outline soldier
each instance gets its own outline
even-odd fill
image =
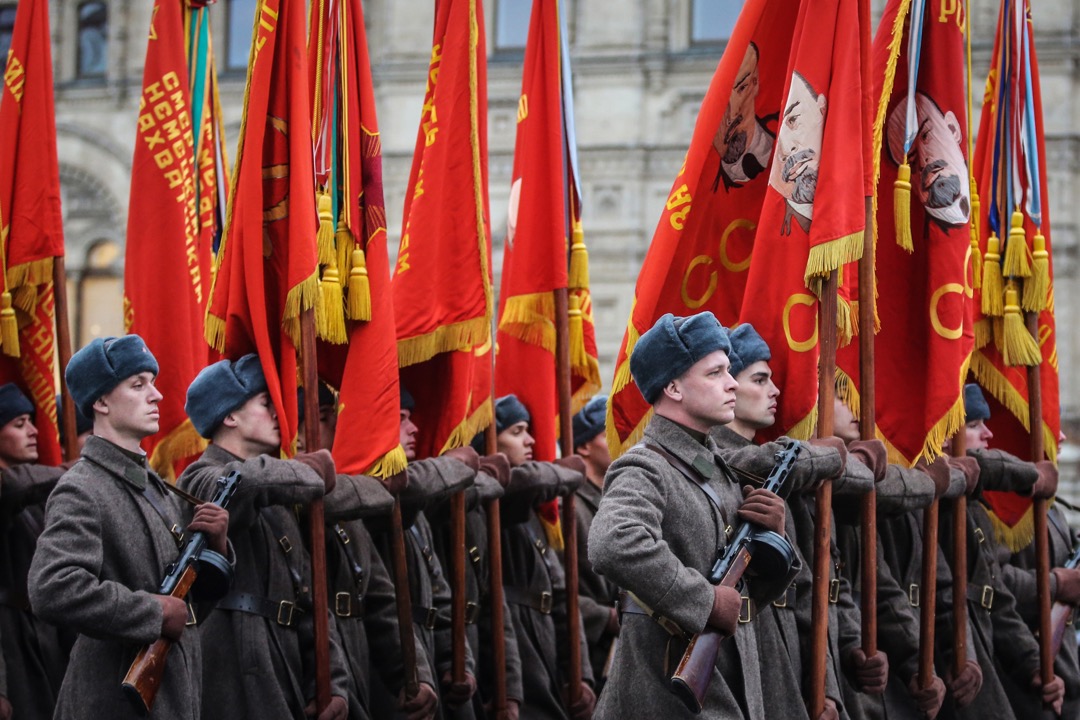
[[[159,365],[140,337],[131,335],[120,338],[96,339],[71,357],[65,374],[71,397],[87,416],[94,418],[94,435],[87,440],[80,461],[59,480],[47,503],[45,524],[30,568],[29,591],[32,608],[41,618],[78,633],[57,702],[56,717],[71,720],[106,718],[136,718],[141,715],[123,694],[120,683],[140,647],[162,638],[174,641],[151,714],[153,718],[199,718],[202,689],[200,632],[187,628],[193,611],[182,599],[156,594],[167,567],[177,558],[182,539],[177,533],[180,528],[206,533],[210,549],[226,554],[229,513],[211,503],[200,504],[193,513],[170,496],[167,486],[149,467],[139,443],[159,430],[158,404],[162,397],[154,385]]]
[[[294,461],[277,459],[282,437],[258,356],[250,354],[235,361],[223,360],[203,369],[189,387],[185,409],[197,432],[212,441],[200,458],[184,471],[177,484],[198,498],[212,495],[218,477],[237,470],[243,479],[231,503],[230,537],[237,556],[236,573],[232,588],[202,629],[205,635],[215,639],[204,654],[203,718],[296,718],[314,714],[315,681],[310,559],[293,505],[308,503],[333,490],[337,477],[332,459],[325,450],[299,455]],[[331,701],[318,720],[344,720],[347,714],[347,669],[334,624],[330,624]]]
[[[604,494],[590,533],[589,552],[593,567],[629,592],[620,604],[623,624],[610,675],[597,707],[596,718],[653,717],[676,718],[691,717],[690,712],[669,689],[670,674],[686,647],[688,637],[710,627],[735,638],[723,641],[704,704],[703,718],[759,718],[763,716],[761,672],[753,623],[739,623],[743,601],[738,589],[711,584],[706,576],[726,544],[726,525],[748,522],[784,534],[785,514],[783,500],[764,489],[743,490],[722,472],[717,460],[718,447],[707,435],[714,426],[733,421],[737,384],[729,373],[729,336],[710,311],[684,318],[665,315],[638,340],[630,359],[632,376],[655,414],[644,431],[644,442],[611,464],[605,483]],[[769,603],[783,595],[795,573],[789,572],[782,577],[757,576],[749,583],[749,594],[757,603]]]
[[[584,461],[586,480],[576,492],[575,512],[576,522],[579,582],[579,600],[584,628],[589,645],[589,657],[598,689],[602,690],[603,680],[612,645],[619,632],[619,624],[616,606],[618,589],[611,581],[594,571],[588,560],[588,537],[593,519],[599,506],[605,475],[611,463],[605,432],[607,396],[601,395],[592,398],[572,419],[574,450]]]

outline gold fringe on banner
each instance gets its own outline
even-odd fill
[[[1037,342],[1031,335],[1026,326],[1019,305],[1018,291],[1015,281],[1010,281],[1005,293],[1004,326],[1002,352],[1004,363],[1009,366],[1038,366],[1042,360],[1041,351]]]
[[[572,234],[573,238],[570,254],[568,281],[568,288],[573,289],[587,289],[589,285],[589,261],[587,248],[583,240],[583,233],[579,224],[575,223],[579,227],[575,227]]]
[[[25,286],[34,286],[53,282],[53,258],[49,257],[7,268],[6,277],[9,290],[15,290]]]
[[[549,352],[554,353],[556,349],[556,336],[554,320],[555,312],[554,295],[550,291],[509,297],[505,300],[498,329],[526,343],[540,347]]]
[[[1033,240],[1032,267],[1032,275],[1024,281],[1023,292],[1023,307],[1025,311],[1038,312],[1046,309],[1049,295],[1050,280],[1049,273],[1049,256],[1046,246],[1045,237],[1037,230]]]
[[[588,357],[585,350],[584,335],[584,322],[580,298],[572,294],[569,297],[568,322],[568,337],[571,368],[588,367]]]
[[[897,177],[894,183],[894,220],[897,244],[908,253],[913,253],[913,244],[911,226],[910,202],[911,194],[911,172],[906,153],[904,159],[899,167]]]
[[[992,328],[991,321],[987,318],[982,318],[974,323],[974,342],[976,351],[983,348],[992,340]]]
[[[3,354],[12,357],[20,357],[20,352],[17,317],[12,304],[12,297],[10,292],[4,291],[0,297],[0,344]]]
[[[612,420],[612,409],[609,401],[606,429],[606,433],[610,455],[614,460],[626,452],[643,438],[645,428],[651,420],[654,414],[651,406],[634,429],[629,433],[625,441],[620,438],[617,430]]]
[[[970,175],[971,201],[970,228],[970,243],[971,253],[970,262],[972,273],[972,288],[979,290],[982,286],[982,256],[979,243],[980,237],[980,202],[974,177]]]
[[[326,341],[335,344],[345,344],[347,340],[345,325],[343,290],[336,265],[332,264],[324,268],[320,285],[321,295],[320,302],[323,306],[324,322],[318,334]]]
[[[490,319],[485,316],[441,326],[426,334],[399,340],[397,344],[398,351],[399,367],[406,367],[426,361],[441,353],[468,349],[487,342],[490,336]]]
[[[299,283],[287,292],[284,310],[282,314],[282,325],[286,333],[295,347],[300,348],[300,316],[302,312],[316,307],[320,299],[318,273],[317,269],[307,278]]]
[[[1014,526],[1009,526],[995,514],[992,508],[987,507],[987,514],[991,522],[996,540],[1014,553],[1022,551],[1034,541],[1035,533],[1033,507],[1028,508]]]
[[[963,394],[963,386],[968,374],[971,358],[970,354],[962,364],[958,377],[957,398],[952,406],[946,412],[930,429],[924,440],[921,456],[929,462],[942,454],[942,448],[943,444],[965,426],[965,410]]]
[[[840,347],[846,347],[854,338],[858,332],[857,303],[853,303],[843,298],[837,298],[837,325],[838,343]]]
[[[1030,433],[1030,410],[1028,402],[995,365],[980,352],[975,352],[972,357],[971,369],[979,385],[988,392],[1012,414],[1022,425],[1026,432]],[[1044,450],[1048,458],[1057,463],[1057,439],[1049,425],[1043,422]]]
[[[220,353],[225,353],[226,331],[226,325],[225,320],[208,312],[205,318],[204,335],[206,341],[210,347]]]
[[[825,277],[831,272],[850,262],[858,261],[862,256],[864,232],[860,230],[856,232],[813,247],[810,251],[804,275],[804,282],[809,286],[812,279]]]
[[[330,193],[325,190],[316,190],[319,225],[317,234],[318,252],[318,264],[328,264],[333,261],[334,251],[335,228],[332,207],[332,199]]]
[[[369,468],[365,470],[363,474],[380,478],[385,479],[406,470],[407,464],[406,454],[401,445],[399,445],[380,458]]]
[[[468,445],[476,434],[486,429],[489,424],[493,415],[493,400],[489,397],[478,409],[451,432],[439,454],[439,456],[450,450]]]
[[[1023,224],[1023,215],[1020,211],[1016,211],[1012,214],[1010,228],[1004,254],[1004,261],[1002,271],[1002,275],[1006,277],[1030,277],[1031,271],[1028,259],[1028,249]]]
[[[155,447],[149,461],[150,466],[158,475],[171,484],[175,484],[177,476],[175,466],[177,462],[202,453],[208,445],[208,440],[200,436],[188,418],[166,435]]]
[[[817,426],[818,416],[818,409],[815,403],[815,406],[808,415],[798,422],[784,434],[792,438],[800,440],[808,440],[814,437]]]
[[[1000,241],[996,234],[992,233],[989,237],[983,263],[983,283],[981,299],[981,310],[985,316],[1001,317],[1004,311],[1003,299],[1004,295],[1004,284],[1000,262]]]

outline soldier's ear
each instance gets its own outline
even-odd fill
[[[664,387],[663,393],[677,402],[682,400],[682,392],[677,380],[673,380]]]
[[[94,411],[106,415],[109,413],[109,408],[105,400],[104,396],[97,398],[92,407]]]
[[[221,423],[221,426],[233,428],[238,426],[238,422],[234,416],[231,412],[225,416]]]

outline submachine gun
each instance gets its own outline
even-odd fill
[[[1051,656],[1056,658],[1061,646],[1066,632],[1072,627],[1076,608],[1059,602],[1054,602],[1051,611]],[[1062,567],[1069,569],[1073,569],[1080,566],[1080,544],[1078,544]]]
[[[185,600],[190,592],[193,600],[221,598],[227,591],[232,581],[232,568],[225,557],[207,547],[205,533],[195,532],[190,536],[177,559],[169,565],[157,593]],[[153,643],[142,648],[131,665],[122,683],[122,689],[140,714],[148,715],[162,681],[166,659],[174,641],[160,638]],[[241,482],[240,472],[234,471],[217,479],[217,491],[211,502],[225,509]]]
[[[747,572],[766,574],[785,572],[797,561],[795,549],[783,535],[743,521],[713,567],[708,578],[714,585],[737,587]],[[686,705],[692,713],[700,713],[709,687],[722,641],[727,637],[718,630],[708,627],[692,638],[670,681],[670,688]],[[776,464],[763,485],[764,489],[779,494],[802,448],[800,441],[788,440],[776,456]]]

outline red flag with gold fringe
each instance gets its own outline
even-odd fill
[[[181,469],[176,464],[202,452],[207,442],[197,434],[184,410],[187,388],[209,359],[202,337],[207,295],[210,287],[211,242],[201,227],[199,208],[201,173],[196,165],[195,129],[201,127],[193,120],[185,32],[185,12],[194,14],[196,23],[205,23],[206,10],[188,10],[176,0],[156,0],[149,32],[133,162],[125,256],[124,315],[126,332],[140,335],[154,354],[167,359],[156,380],[162,394],[160,431],[143,442],[152,467],[165,478],[173,479]]]
[[[258,7],[249,67],[238,155],[229,194],[224,237],[217,258],[217,268],[206,317],[206,338],[212,347],[231,359],[253,352],[258,353],[278,417],[284,451],[292,451],[297,429],[297,353],[301,312],[315,307],[317,291],[316,213],[303,5],[300,0],[261,0]]]
[[[403,230],[392,284],[401,379],[417,402],[413,415],[420,430],[416,449],[419,457],[432,456],[463,445],[488,424],[491,416],[490,367],[480,360],[483,348],[491,343],[492,296],[487,169],[487,115],[485,35],[482,4],[476,0],[439,0],[436,4],[432,53],[415,153],[404,206]]]
[[[53,258],[64,255],[48,9],[46,0],[25,0],[18,4],[0,99],[0,191],[0,255],[3,287],[0,302],[0,383],[13,382],[21,386],[36,408],[39,462],[54,465],[61,461],[54,376],[55,322],[53,299]]]

